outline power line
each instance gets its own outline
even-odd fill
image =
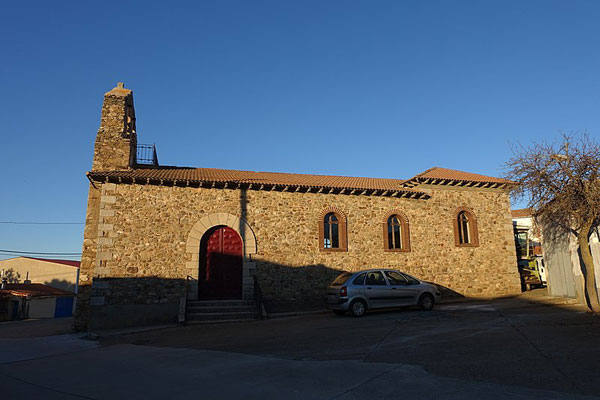
[[[25,225],[83,225],[86,223],[82,222],[30,222],[10,221],[0,221],[0,224],[4,224]]]
[[[34,260],[48,260],[65,261],[63,260],[72,261],[81,261],[81,256],[39,256],[19,254],[4,253],[0,253],[0,261],[4,260],[4,257],[9,258],[21,257],[30,258]]]
[[[35,255],[46,255],[67,256],[72,256],[81,255],[81,253],[74,253],[52,252],[38,252],[20,251],[1,249],[0,248],[0,253],[22,254]]]
[[[26,255],[18,254],[4,253],[0,253],[0,257],[22,257],[34,259],[58,260],[80,261],[81,257],[82,256],[58,256]]]

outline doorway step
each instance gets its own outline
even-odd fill
[[[257,318],[256,306],[254,301],[240,300],[188,300],[187,305],[186,322],[189,324],[230,322],[252,320]]]

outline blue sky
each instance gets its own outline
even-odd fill
[[[121,81],[134,90],[139,143],[156,143],[161,164],[235,169],[377,177],[407,178],[434,165],[496,176],[510,155],[509,143],[553,140],[562,131],[588,131],[596,140],[600,135],[600,1],[271,1],[153,2],[58,2],[26,1],[5,3],[0,18],[2,57],[0,64],[0,180],[0,221],[84,222],[88,185],[84,174],[90,168],[103,94]],[[83,225],[0,225],[0,249],[52,252],[80,252]]]

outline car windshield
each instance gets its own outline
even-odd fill
[[[392,285],[405,285],[409,283],[408,279],[404,276],[398,272],[394,271],[386,271],[386,276],[387,274],[388,279]]]
[[[405,273],[402,273],[408,280],[410,284],[419,284],[420,282],[420,281],[412,276],[409,275]]]
[[[340,275],[332,282],[331,286],[336,286],[344,284],[349,278],[352,274],[347,272],[345,272]]]

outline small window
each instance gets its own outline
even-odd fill
[[[385,273],[391,285],[405,285],[409,284],[409,282],[406,277],[399,273],[395,271],[386,271]]]
[[[367,285],[387,285],[387,284],[383,275],[380,271],[375,271],[367,273],[365,281],[366,286]]]
[[[401,223],[396,215],[391,215],[388,220],[388,249],[402,249],[401,227]]]
[[[453,224],[454,224],[455,244],[459,247],[475,247],[479,245],[477,226],[477,222],[473,213],[469,210],[461,207],[455,214]]]
[[[338,219],[334,213],[330,213],[325,216],[324,223],[324,249],[335,249],[339,248],[339,226]]]
[[[384,221],[383,231],[384,249],[385,251],[404,252],[410,252],[410,237],[408,220],[402,212],[398,211],[396,212],[390,213]]]
[[[347,251],[346,224],[346,217],[338,210],[334,207],[330,207],[322,213],[319,219],[319,247],[321,251],[329,251],[333,252],[340,251]]]
[[[469,225],[469,219],[467,213],[463,211],[459,213],[457,217],[458,219],[458,224],[459,244],[466,244],[470,243],[469,238],[470,238]]]
[[[364,285],[366,274],[367,273],[362,273],[355,278],[352,283],[355,285]]]

